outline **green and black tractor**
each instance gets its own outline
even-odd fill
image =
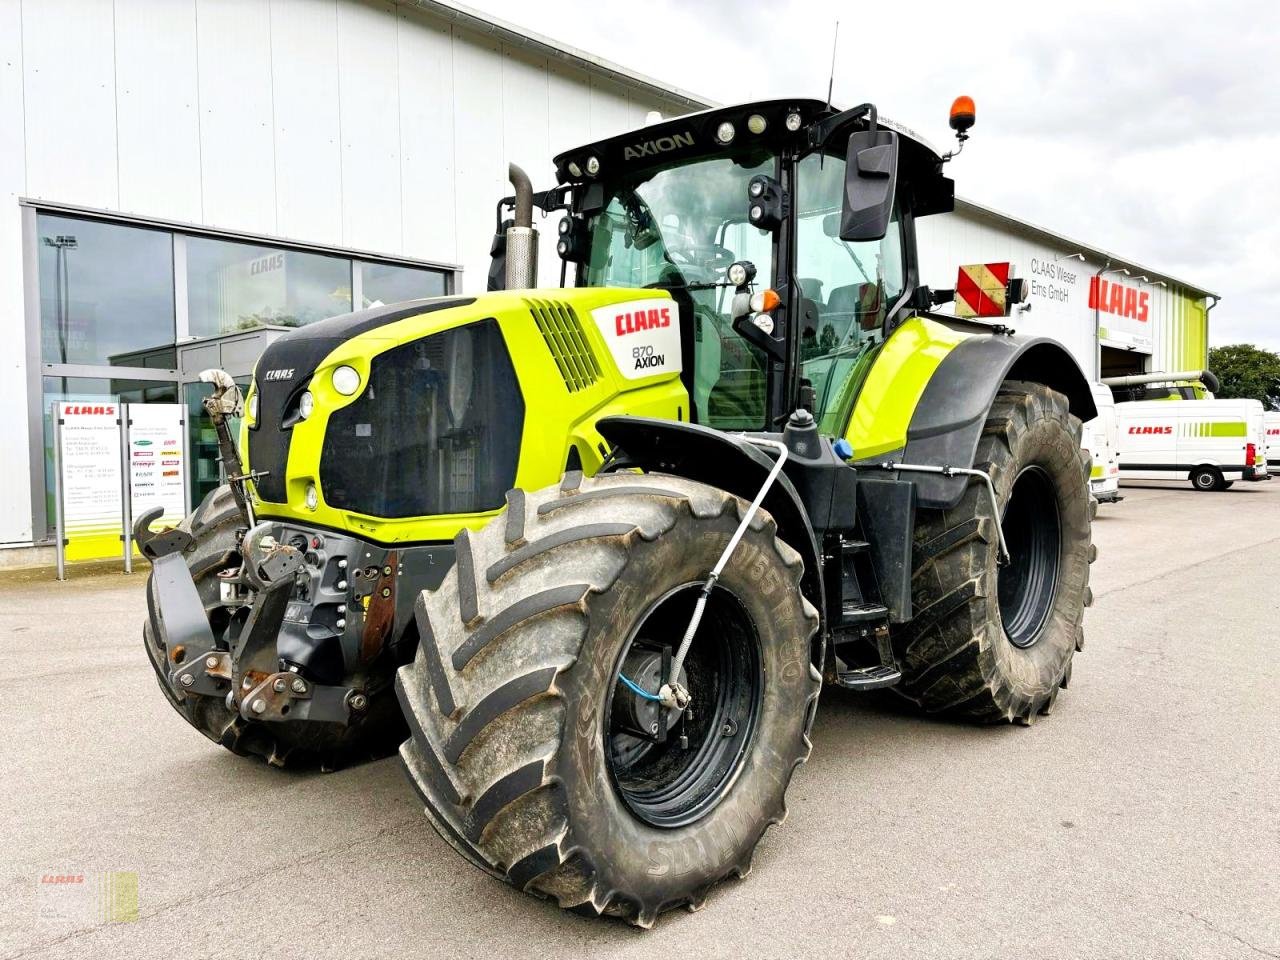
[[[1006,317],[971,322],[932,312],[951,295],[920,284],[914,224],[954,205],[946,157],[865,105],[841,112],[817,100],[770,100],[683,116],[565,152],[555,159],[556,187],[540,193],[513,167],[514,195],[499,203],[489,293],[386,305],[308,325],[269,345],[244,398],[220,370],[206,406],[219,432],[227,481],[174,530],[150,531],[155,514],[139,518],[136,534],[152,564],[144,642],[165,694],[187,722],[237,754],[331,767],[399,751],[433,826],[464,857],[495,876],[566,907],[649,925],[664,908],[699,905],[718,879],[745,874],[763,830],[785,818],[785,788],[805,758],[823,683],[860,691],[889,688],[924,711],[971,721],[1029,723],[1052,708],[1083,642],[1093,510],[1080,425],[1095,415],[1087,379],[1058,342],[1016,336]],[[537,289],[533,209],[559,212],[560,286]],[[974,116],[963,97],[951,117],[962,146]]]

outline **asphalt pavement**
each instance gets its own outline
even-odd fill
[[[140,644],[143,577],[111,574],[0,583],[0,957],[337,957],[717,957],[1280,958],[1280,481],[1201,495],[1184,486],[1125,487],[1125,502],[1101,508],[1095,527],[1094,604],[1071,687],[1034,727],[976,728],[917,718],[888,698],[824,690],[810,760],[791,784],[788,822],[765,835],[749,878],[720,885],[702,911],[665,914],[651,932],[569,915],[500,884],[462,860],[432,832],[395,758],[332,774],[282,772],[224,752],[185,725],[159,692]]]

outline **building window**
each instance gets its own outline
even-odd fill
[[[172,234],[163,231],[41,213],[37,220],[41,339],[44,363],[174,368],[175,317]]]
[[[188,330],[193,337],[210,337],[265,325],[298,326],[352,311],[351,275],[352,263],[346,258],[194,236],[186,238]]]
[[[51,404],[56,400],[185,403],[190,444],[190,489],[194,504],[220,482],[217,443],[200,402],[211,388],[195,379],[199,369],[220,364],[243,386],[247,384],[259,351],[276,333],[261,331],[215,343],[209,339],[268,326],[296,327],[371,305],[445,295],[451,285],[451,269],[356,258],[342,251],[302,249],[255,238],[236,238],[96,215],[28,208],[24,228],[33,239],[24,255],[36,264],[39,302],[28,304],[31,336],[40,335],[43,365],[29,374],[28,403],[41,405],[41,418],[30,425],[32,472],[44,475],[46,496],[33,503],[33,529],[52,531],[54,523]]]
[[[358,262],[362,280],[362,309],[379,303],[388,304],[417,299],[442,296],[446,293],[444,273],[437,271],[385,263]]]

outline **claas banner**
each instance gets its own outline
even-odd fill
[[[954,312],[957,317],[1004,317],[1007,313],[1007,289],[1011,272],[1009,261],[992,263],[965,265],[959,268],[954,301]]]

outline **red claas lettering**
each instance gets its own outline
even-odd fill
[[[670,326],[670,308],[665,307],[621,313],[615,315],[615,327],[618,337],[646,330],[666,327]]]
[[[1143,291],[1095,276],[1090,279],[1088,307],[1103,312],[1147,322],[1149,318],[1149,291]]]

